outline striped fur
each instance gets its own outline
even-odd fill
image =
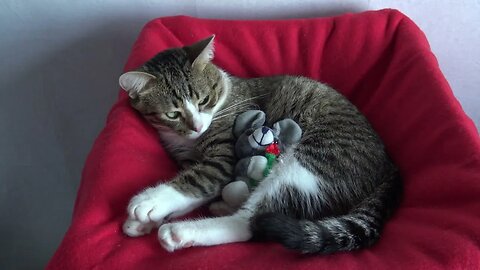
[[[199,62],[198,54],[212,55],[211,49],[203,41],[188,47],[172,49],[160,53],[138,70],[153,75],[156,79],[148,82],[132,99],[132,105],[160,131],[161,137],[171,154],[181,164],[187,164],[182,172],[166,185],[173,188],[178,194],[165,193],[167,189],[164,184],[145,191],[134,197],[129,206],[129,227],[123,230],[132,236],[131,224],[159,224],[166,221],[170,216],[177,216],[218,196],[222,187],[232,179],[236,161],[232,128],[235,116],[248,109],[259,108],[267,112],[268,125],[284,118],[292,118],[300,125],[304,133],[301,141],[285,154],[269,176],[263,181],[240,210],[232,216],[213,219],[164,224],[160,229],[159,238],[163,246],[169,251],[194,245],[208,245],[247,240],[251,238],[281,241],[286,247],[305,253],[328,253],[368,247],[377,241],[386,220],[390,217],[400,200],[401,184],[398,172],[390,160],[381,141],[363,115],[343,96],[328,86],[306,78],[285,76],[249,79],[243,79],[229,76],[210,62],[208,57]],[[182,121],[169,121],[159,116],[173,109],[180,109],[188,100],[197,105],[207,94],[210,98],[205,110],[212,114],[211,124],[202,135],[194,139],[185,138],[192,128],[187,115]],[[179,198],[179,204],[175,207],[175,200],[165,201],[166,197]],[[227,225],[238,221],[238,227]],[[157,210],[166,203],[165,209]],[[149,213],[155,213],[154,219]],[[202,229],[202,234],[195,234]]]

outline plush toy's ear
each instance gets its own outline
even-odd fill
[[[280,139],[280,143],[285,146],[288,146],[296,143],[300,141],[302,135],[302,131],[300,127],[294,120],[290,119],[285,119],[275,123],[273,126],[273,131],[276,136]]]
[[[197,42],[189,46],[185,46],[183,49],[185,50],[190,61],[192,63],[192,67],[196,66],[203,70],[206,64],[212,60],[214,56],[214,41],[215,35],[212,36]]]
[[[261,127],[265,122],[265,114],[263,111],[257,110],[249,110],[237,116],[236,120],[235,121],[233,130],[234,136],[238,138],[245,130],[250,129],[255,129]]]
[[[130,71],[132,72],[127,72],[123,74],[119,77],[119,83],[122,89],[126,91],[131,98],[137,97],[139,93],[145,90],[145,86],[152,80],[157,78],[155,76],[148,73],[136,71]]]

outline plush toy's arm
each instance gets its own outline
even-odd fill
[[[267,160],[265,156],[254,156],[252,157],[244,158],[238,161],[235,170],[235,175],[238,177],[246,177],[254,180],[258,182],[264,178],[264,171],[267,165]],[[249,183],[248,182],[249,186],[253,183]]]

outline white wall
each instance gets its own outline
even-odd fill
[[[480,20],[480,1],[430,0],[419,1],[367,0],[294,0],[286,1],[260,0],[230,1],[208,0],[201,1],[107,0],[62,1],[2,0],[0,4],[0,94],[0,214],[0,269],[29,269],[43,267],[57,246],[69,222],[76,190],[79,182],[82,165],[94,139],[103,125],[106,114],[118,91],[117,80],[132,44],[143,24],[153,18],[167,15],[184,14],[201,17],[262,19],[323,16],[386,7],[395,7],[407,14],[425,31],[438,58],[442,69],[467,113],[480,125],[480,96],[478,88],[480,81],[480,34],[478,28]]]

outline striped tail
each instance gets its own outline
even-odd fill
[[[313,221],[307,220],[298,220],[282,214],[274,213],[268,213],[255,216],[252,221],[251,226],[254,238],[277,241],[281,243],[288,248],[297,250],[303,253],[319,253],[326,254],[341,251],[349,251],[368,247],[374,244],[379,238],[384,225],[386,221],[397,207],[400,200],[402,188],[400,178],[397,172],[383,183],[378,186],[371,196],[362,201],[358,206],[345,215],[327,218]]]

